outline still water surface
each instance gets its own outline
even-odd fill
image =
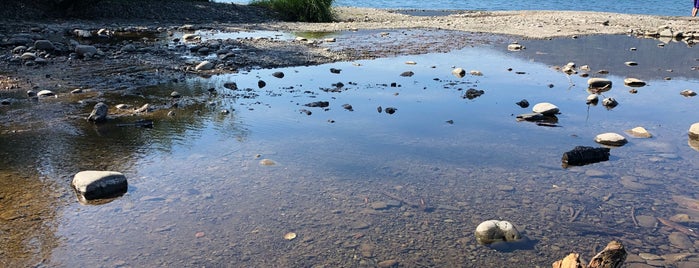
[[[669,218],[681,212],[696,218],[699,213],[678,205],[673,197],[697,198],[699,152],[688,145],[687,128],[698,119],[697,98],[683,98],[678,91],[699,88],[699,80],[690,60],[651,68],[607,65],[628,60],[628,55],[608,48],[594,52],[595,60],[561,51],[564,40],[522,42],[529,48],[521,52],[506,52],[505,44],[469,48],[451,52],[249,72],[203,78],[145,89],[144,95],[167,95],[175,89],[184,95],[183,103],[204,96],[200,104],[175,110],[175,117],[157,119],[153,129],[96,127],[76,121],[74,127],[50,135],[50,139],[37,139],[29,134],[9,134],[2,136],[4,181],[35,183],[37,177],[47,185],[38,193],[0,192],[5,199],[25,198],[17,210],[44,222],[43,233],[31,233],[28,227],[3,228],[1,235],[24,233],[1,251],[5,264],[69,267],[233,266],[238,267],[348,267],[373,266],[382,261],[396,260],[405,267],[499,267],[546,266],[573,250],[589,255],[612,239],[621,239],[631,253],[669,254],[697,251],[691,244],[681,248],[668,241],[671,230],[661,224],[648,227],[638,226],[637,216]],[[127,195],[101,206],[81,206],[71,195],[69,183],[73,173],[89,168],[122,171],[130,181]],[[647,128],[655,137],[648,139],[629,138],[629,145],[612,149],[610,161],[564,170],[560,165],[561,154],[579,145],[596,146],[592,138],[602,132],[619,132],[639,126]],[[615,87],[603,96],[616,98],[621,105],[613,109],[585,105],[587,78],[566,75],[551,68],[571,60],[595,70],[608,69]],[[472,232],[479,222],[493,218],[512,221],[528,237],[528,242],[494,250],[477,244]],[[640,53],[697,56],[696,49],[675,42],[659,49],[658,41],[616,36],[583,38],[574,42],[614,42],[614,48],[638,47]],[[560,107],[558,127],[544,127],[514,120],[516,115],[531,112],[514,104],[524,98],[532,104],[549,101]],[[634,95],[623,84],[623,79],[631,75],[649,82]],[[482,71],[483,76],[453,77],[453,66]],[[468,88],[484,90],[486,94],[474,99],[462,98]],[[315,101],[329,101],[328,109],[302,106]],[[35,159],[20,153],[33,148],[43,157]],[[376,111],[378,106],[397,108],[395,115]],[[240,89],[233,91],[222,85],[234,81]],[[272,159],[277,165],[261,166],[261,159]],[[298,234],[295,240],[283,239],[288,231]],[[123,99],[139,107],[144,99]],[[271,75],[279,70],[286,74],[281,80]],[[400,77],[403,71],[414,71],[413,77]],[[339,92],[332,92],[338,82],[345,85]],[[680,76],[666,69],[686,70]],[[258,80],[264,80],[267,86],[258,90]],[[330,73],[330,68],[342,69],[340,74]],[[343,103],[352,105],[353,111],[342,108]],[[692,220],[684,226],[699,226]]]

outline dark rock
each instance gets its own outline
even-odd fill
[[[522,108],[525,108],[529,107],[529,102],[525,99],[524,99],[520,101],[516,103],[516,104]]]
[[[617,106],[618,106],[618,102],[613,98],[609,97],[610,98],[605,98],[602,103],[607,109],[611,109]]]
[[[330,72],[334,74],[340,74],[341,70],[342,69],[330,68]]]
[[[562,163],[564,168],[568,166],[580,166],[609,160],[610,152],[610,148],[599,147],[597,148],[585,146],[577,146],[572,150],[564,153],[562,157]]]
[[[394,114],[397,110],[396,108],[392,107],[387,107],[386,109],[385,107],[385,112],[388,114]]]
[[[302,109],[298,111],[301,113],[303,113],[310,116],[312,113],[312,112],[306,109]]]
[[[352,111],[353,111],[353,109],[352,105],[348,104],[343,104],[342,107],[347,110]]]
[[[382,112],[382,108],[383,107],[379,106],[377,108],[378,113],[381,113]]]
[[[264,88],[266,86],[266,82],[262,80],[259,80],[258,83],[258,88]]]
[[[34,48],[38,50],[52,51],[56,48],[55,47],[51,41],[47,40],[36,40],[34,44]]]
[[[88,121],[92,121],[97,123],[106,121],[108,112],[108,107],[105,103],[101,102],[98,102],[94,107],[91,113],[88,117],[87,119]]]
[[[75,47],[75,52],[79,57],[84,58],[89,58],[97,54],[97,49],[95,46],[87,45],[79,45]]]
[[[228,82],[223,84],[224,87],[232,90],[237,90],[238,88],[237,83],[233,82]]]
[[[128,187],[126,178],[122,173],[111,171],[83,171],[76,174],[73,179],[71,184],[78,194],[81,200],[90,200],[111,198],[123,195],[127,191]]]
[[[324,108],[329,106],[329,102],[325,101],[319,101],[315,102],[304,104],[304,106],[311,107],[317,107]]]
[[[153,120],[144,119],[140,119],[132,123],[127,123],[117,124],[118,127],[129,127],[131,126],[136,127],[149,128],[153,128],[154,124]]]
[[[285,76],[283,72],[275,72],[271,75],[277,78],[283,78]]]
[[[411,71],[408,71],[401,73],[400,76],[405,77],[412,77],[414,74],[415,73]]]
[[[484,94],[484,91],[471,88],[469,88],[464,95],[463,98],[470,99],[474,99]]]
[[[523,114],[516,116],[517,121],[521,121],[536,122],[542,123],[555,124],[558,122],[558,118],[554,115],[546,115],[539,113],[529,113],[527,114]]]

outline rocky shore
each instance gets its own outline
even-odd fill
[[[56,94],[72,92],[76,90],[98,92],[135,89],[165,82],[181,81],[191,76],[204,76],[250,69],[309,65],[408,54],[442,52],[488,42],[507,42],[530,38],[544,39],[556,37],[595,34],[625,34],[682,39],[689,44],[694,42],[696,19],[687,17],[666,17],[588,12],[548,11],[506,11],[500,12],[466,11],[445,12],[443,16],[421,16],[419,12],[410,12],[343,7],[336,8],[337,23],[295,23],[278,21],[267,11],[253,6],[213,3],[192,3],[176,1],[154,2],[137,7],[104,1],[97,6],[85,12],[80,19],[58,19],[35,9],[10,5],[3,12],[3,22],[0,27],[0,90],[7,92],[20,92],[48,90]],[[277,31],[287,33],[313,32],[309,38],[250,37],[240,38],[219,38],[216,33],[240,33],[249,31]],[[327,38],[317,34],[329,32],[353,33]],[[378,31],[383,39],[367,38]],[[3,104],[11,104],[16,99],[4,99]]]

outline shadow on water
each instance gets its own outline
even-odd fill
[[[621,72],[613,50],[604,50],[586,63],[595,68],[609,68],[615,87],[603,94],[615,97],[621,104],[612,110],[586,105],[586,79],[552,70],[548,65],[567,63],[582,54],[546,48],[549,43],[529,40],[526,51],[511,54],[502,47],[474,47],[450,52],[304,67],[250,70],[242,73],[196,78],[187,81],[84,97],[76,118],[51,125],[1,133],[0,215],[3,265],[96,266],[217,266],[228,264],[251,267],[376,266],[384,260],[396,260],[405,267],[443,266],[503,267],[532,265],[547,266],[571,251],[590,252],[590,248],[619,238],[636,254],[646,252],[661,255],[697,250],[691,244],[680,250],[666,242],[673,229],[657,228],[656,218],[667,218],[682,213],[693,220],[699,213],[690,207],[678,209],[677,200],[696,198],[698,153],[687,145],[686,128],[696,120],[696,99],[680,97],[679,89],[698,85],[696,79],[663,80],[644,75],[650,83],[633,95],[624,90]],[[129,191],[123,196],[101,206],[82,206],[76,201],[69,184],[75,172],[95,169],[120,171],[128,177]],[[625,146],[611,149],[611,160],[582,167],[560,168],[561,154],[579,145],[598,146],[592,138],[602,132],[621,132],[642,124],[654,134],[651,139],[633,139]],[[499,250],[477,245],[472,231],[481,221],[498,218],[509,220],[530,238],[521,244],[498,245]],[[552,102],[560,108],[555,129],[517,121],[517,115],[532,112],[515,104],[525,98],[533,103]],[[110,113],[123,115],[99,127],[82,119],[99,99],[112,107]],[[51,99],[22,105],[61,114],[50,109]],[[478,71],[459,79],[451,74],[453,66]],[[129,124],[141,119],[153,120],[153,128],[140,128]],[[478,98],[463,98],[469,89],[484,90]],[[131,114],[148,102],[154,110],[144,114]],[[126,111],[113,108],[118,104],[131,105]],[[316,102],[327,102],[327,108],[309,105]],[[561,53],[561,57],[543,60],[544,56]],[[649,67],[638,57],[639,70]],[[653,40],[635,46],[641,51]],[[690,68],[690,61],[681,66],[660,68]],[[284,72],[284,79],[273,76],[274,72]],[[182,95],[172,99],[173,90]],[[691,220],[680,224],[696,226]]]

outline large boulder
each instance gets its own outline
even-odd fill
[[[102,199],[111,198],[123,195],[127,191],[128,187],[126,178],[122,173],[111,171],[81,171],[76,174],[73,179],[71,184],[78,194],[81,199],[88,200]]]
[[[492,220],[488,220],[483,222],[477,226],[475,233],[476,239],[480,244],[491,244],[497,242],[510,242],[520,240],[521,236],[519,232],[513,224],[507,221]]]
[[[102,122],[106,121],[108,113],[108,107],[105,103],[101,102],[98,102],[94,107],[91,113],[86,120],[90,121],[97,122]]]

